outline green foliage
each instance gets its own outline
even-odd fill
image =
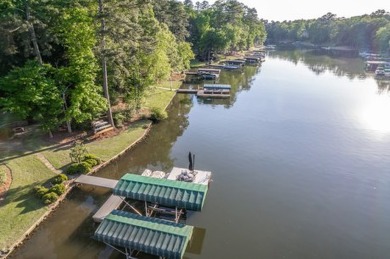
[[[69,155],[73,163],[74,162],[80,164],[82,160],[83,160],[85,155],[88,153],[86,148],[82,142],[78,141],[76,141],[73,148],[71,148]]]
[[[93,159],[89,159],[82,161],[86,163],[92,168],[95,166],[98,165],[97,161]]]
[[[317,19],[276,22],[271,22],[266,24],[268,36],[267,41],[269,43],[304,41],[315,44],[325,44],[337,46],[347,46],[353,48],[369,50],[379,50],[383,52],[390,51],[390,47],[389,43],[390,37],[390,14],[383,10],[379,10],[369,15],[356,16],[349,18],[337,18],[333,13],[328,13]]]
[[[123,123],[126,117],[120,112],[118,112],[113,115],[114,122],[117,128],[118,127],[122,127],[123,125]]]
[[[101,163],[101,159],[95,155],[93,154],[86,154],[84,157],[84,161],[87,160],[95,160],[97,164],[100,164]]]
[[[186,4],[187,9],[190,14],[190,40],[198,57],[203,60],[209,60],[214,52],[222,52],[236,50],[243,50],[253,46],[264,42],[266,35],[264,24],[258,17],[256,9],[250,8],[235,0],[228,0],[226,1],[216,1],[211,7],[207,3],[197,3],[196,11],[192,9],[191,4]]]
[[[158,122],[167,118],[168,116],[166,111],[156,107],[153,107],[151,110],[151,112],[150,119],[155,122]]]
[[[39,185],[37,186],[35,186],[34,189],[35,194],[40,198],[41,198],[50,191],[49,190],[49,189],[43,186]]]
[[[42,196],[42,201],[43,199],[44,204],[48,205],[54,203],[57,199],[58,201],[59,196],[54,192],[50,192],[46,193],[46,194]]]
[[[54,79],[54,69],[49,65],[40,65],[38,62],[29,60],[23,67],[16,68],[10,71],[7,76],[0,78],[0,91],[3,95],[0,99],[0,105],[6,110],[18,115],[23,119],[31,118],[41,123],[43,129],[50,131],[59,125],[60,120],[60,116],[62,112],[62,101],[59,89],[58,88]]]
[[[80,173],[82,174],[86,174],[90,172],[92,168],[90,164],[86,162],[81,162],[79,165]]]
[[[62,183],[58,183],[60,184],[56,184],[49,189],[50,194],[51,193],[55,193],[59,196],[63,194],[64,192],[65,194],[66,189],[65,185]]]
[[[54,184],[60,184],[68,180],[68,177],[64,174],[60,174],[56,176],[55,176],[51,182]]]
[[[74,163],[76,164],[72,164],[67,168],[66,173],[70,175],[79,174],[85,174],[90,172],[92,168],[92,167],[89,163],[85,162],[81,162],[80,164]]]
[[[93,119],[105,110],[107,106],[107,100],[101,94],[101,88],[95,84],[97,77],[98,63],[93,51],[97,44],[94,21],[89,8],[72,6],[64,10],[57,25],[57,29],[65,49],[66,65],[59,69],[58,81],[62,81],[62,85],[66,86],[63,90],[67,101],[66,120],[74,120],[79,123]]]

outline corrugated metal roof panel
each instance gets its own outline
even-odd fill
[[[193,227],[182,224],[160,219],[142,216],[123,211],[115,210],[106,217],[96,230],[94,237],[98,240],[109,244],[133,249],[158,256],[160,256],[175,259],[182,258],[193,231]]]
[[[195,211],[199,211],[202,209],[208,189],[207,185],[194,183],[149,177],[132,174],[125,174],[120,180],[112,192],[116,195],[138,200],[144,200],[162,205],[183,208]]]
[[[207,89],[231,89],[231,86],[226,84],[204,84],[204,88]]]

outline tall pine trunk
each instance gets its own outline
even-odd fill
[[[104,14],[103,0],[99,0],[99,12],[101,16],[101,29],[102,37],[101,41],[102,59],[103,80],[103,85],[104,95],[107,100],[108,105],[108,109],[107,114],[109,122],[112,126],[112,127],[116,127],[115,126],[113,119],[110,101],[108,88],[107,67],[105,53],[105,22],[103,14]]]

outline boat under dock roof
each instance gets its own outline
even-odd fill
[[[176,259],[182,258],[193,232],[193,227],[156,218],[142,216],[123,211],[115,210],[104,219],[95,232],[94,238],[108,245],[121,247],[126,249],[126,256],[132,256],[128,253],[128,249],[135,250],[165,258]]]

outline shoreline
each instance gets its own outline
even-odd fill
[[[73,189],[76,185],[74,183],[74,179],[68,181],[67,185],[68,187],[65,193],[53,204],[49,205],[47,210],[39,219],[35,221],[29,229],[22,234],[20,239],[19,239],[13,244],[10,247],[7,251],[0,251],[0,258],[5,259],[9,257],[13,252],[23,245],[24,241],[28,239],[39,226],[48,218],[52,215],[52,214],[60,205],[67,197],[67,196]],[[148,125],[141,136],[136,140],[131,143],[124,149],[106,161],[99,165],[93,168],[87,175],[95,174],[96,172],[110,164],[120,157],[126,153],[130,151],[145,140],[149,134],[152,128],[153,124],[150,120]],[[175,92],[163,110],[166,110],[171,104],[176,95],[175,89],[170,91]]]

